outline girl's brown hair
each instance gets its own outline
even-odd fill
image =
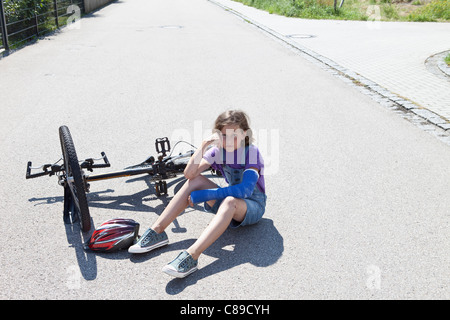
[[[246,131],[245,141],[245,145],[247,146],[253,143],[254,139],[253,140],[253,135],[249,125],[249,119],[246,113],[240,110],[228,110],[219,115],[215,122],[214,129],[221,131],[225,125],[238,125],[241,130]]]

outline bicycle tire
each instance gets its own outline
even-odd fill
[[[77,212],[79,218],[82,231],[85,232],[89,231],[91,227],[91,222],[90,215],[82,173],[77,156],[71,134],[67,126],[60,126],[59,132],[64,164],[64,172],[67,186],[69,187],[74,203],[74,207]]]

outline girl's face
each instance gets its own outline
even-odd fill
[[[224,149],[228,152],[232,152],[241,147],[242,146],[246,136],[246,131],[244,131],[238,126],[240,125],[225,125],[222,129],[221,131],[222,145]]]

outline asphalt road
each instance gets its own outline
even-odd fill
[[[0,299],[419,299],[449,299],[449,271],[450,147],[371,99],[246,22],[205,0],[120,0],[81,20],[80,29],[62,31],[0,60],[0,168],[0,229],[3,240],[0,245]],[[81,234],[78,226],[64,225],[62,220],[63,192],[55,177],[25,180],[26,163],[31,160],[34,165],[56,162],[61,156],[57,127],[67,125],[71,130],[79,158],[98,157],[104,150],[113,166],[96,172],[121,169],[155,154],[154,141],[159,137],[188,140],[195,144],[212,127],[217,114],[228,108],[242,108],[250,115],[252,127],[266,159],[268,203],[264,220],[256,226],[228,231],[200,258],[199,271],[185,279],[173,279],[161,272],[161,268],[195,240],[212,217],[200,208],[186,210],[167,231],[172,245],[145,255],[85,253],[81,243],[90,234]],[[169,182],[169,198],[157,198],[148,176],[92,182],[88,196],[94,225],[115,217],[131,218],[140,222],[142,232],[163,210],[182,178]]]

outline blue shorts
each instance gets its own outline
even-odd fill
[[[241,222],[236,221],[233,219],[230,223],[229,228],[236,228],[242,226],[256,224],[262,217],[265,211],[267,196],[263,193],[254,193],[251,197],[243,199],[247,205],[247,211],[243,221]],[[216,214],[220,206],[224,199],[220,200],[216,200],[215,204],[211,207],[207,202],[204,202],[204,207],[205,211]]]

